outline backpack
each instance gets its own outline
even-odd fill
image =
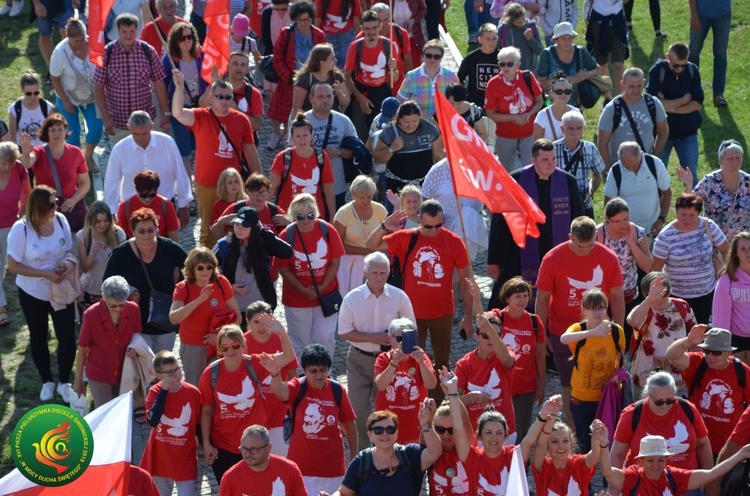
[[[539,323],[537,315],[533,313],[529,313],[532,321],[533,331],[534,337],[537,338],[539,331]],[[499,319],[501,331],[502,333],[502,327],[503,325],[505,312],[500,311],[499,315]]]
[[[131,198],[125,199],[125,208],[126,222],[130,222],[131,214]],[[167,209],[167,199],[163,197],[162,202],[162,211],[164,216],[164,220],[166,223]]]
[[[699,365],[694,378],[688,392],[688,399],[692,396],[703,378],[708,368],[705,358],[702,358]],[[746,382],[746,372],[741,361],[735,357],[732,357],[732,361],[736,374],[737,374],[738,384],[741,389],[744,389]]]
[[[619,339],[619,334],[617,326],[610,321],[610,326],[611,336],[613,340],[615,348],[617,352],[620,356],[620,366],[622,366],[623,362],[622,350],[620,346]],[[576,369],[578,369],[578,357],[581,349],[586,343],[587,339],[584,339],[577,342],[573,355],[572,360]],[[581,331],[587,330],[587,322],[580,322],[579,325],[581,327]]]
[[[22,99],[18,99],[14,105],[14,110],[16,121],[16,126],[18,127],[20,120],[23,108]],[[40,109],[45,120],[51,109],[49,108],[45,99],[40,98],[39,105],[40,103]]]
[[[356,76],[356,73],[360,70],[360,66],[364,44],[364,37],[359,39],[355,40],[355,61],[354,68],[351,72],[351,79],[354,80]],[[380,36],[383,46],[383,50],[386,57],[386,61],[390,59],[391,53],[391,44],[390,40],[382,36]],[[386,72],[390,73],[387,62],[386,63]]]
[[[358,478],[360,486],[369,476],[378,475],[378,472],[374,468],[372,449],[374,448],[366,448],[359,453],[359,457]],[[394,445],[394,452],[396,457],[399,462],[399,467],[403,468],[407,474],[411,475],[413,472],[413,467],[406,453],[405,446],[398,444]]]
[[[672,494],[676,494],[677,486],[676,480],[675,480],[670,471],[669,468],[665,468],[665,473],[667,480],[672,492]],[[642,477],[640,473],[635,483],[629,493],[629,496],[637,496]]]
[[[621,95],[614,98],[612,102],[614,106],[613,124],[612,131],[613,132],[618,128],[622,119],[623,109],[623,99]],[[655,138],[657,132],[656,123],[656,108],[653,97],[650,94],[644,93],[643,96],[645,100],[649,115],[653,124],[653,135]],[[631,121],[631,128],[636,140],[643,149],[643,144],[639,133]],[[646,153],[648,150],[642,150]],[[628,120],[632,121],[632,117]],[[628,110],[628,115],[630,115]]]
[[[636,402],[634,407],[633,414],[631,421],[631,429],[634,433],[639,424],[643,409],[645,400],[642,399]],[[680,406],[687,417],[691,425],[693,424],[694,420],[694,414],[692,409],[688,401],[684,399],[679,397],[674,397]]]
[[[666,69],[663,64],[659,68],[659,80],[660,86],[662,85],[666,74]],[[687,72],[692,80],[694,78],[694,74],[695,68],[693,64],[688,62],[687,67]]]
[[[406,262],[409,256],[415,247],[418,240],[419,230],[415,230],[411,236],[407,250],[402,263],[396,255],[392,256],[391,271],[388,280],[388,284],[392,285],[392,286],[403,289],[405,269]]]
[[[279,213],[279,207],[275,204],[270,202],[266,202],[267,205],[270,211],[270,217],[272,218]],[[234,212],[235,214],[239,212],[239,210],[247,206],[248,206],[245,200],[238,200],[234,205]]]
[[[500,46],[505,47],[506,34],[508,27],[503,23],[501,23],[500,32]],[[524,27],[525,28],[530,28],[532,32],[533,38],[536,38],[538,33],[537,23],[534,21],[528,21]]]
[[[261,397],[265,399],[264,393],[262,392],[261,385],[257,374],[255,370],[252,366],[251,357],[245,355],[244,357],[247,373],[253,383],[258,390]],[[221,368],[220,365],[220,360],[216,360],[209,365],[210,369],[211,387],[211,391],[215,390]],[[212,403],[213,401],[213,394],[212,396]]]
[[[329,237],[329,229],[327,223],[316,220],[318,226],[326,238],[326,242],[330,244]],[[294,247],[294,242],[296,235],[296,229],[287,229],[286,232],[287,243],[291,246]]]
[[[523,79],[533,99],[534,93],[533,95],[532,82],[531,71],[529,70],[523,70],[521,71],[522,73]]]
[[[646,164],[654,179],[657,183],[657,192],[658,198],[660,201],[664,192],[658,188],[658,177],[656,171],[654,156],[648,153],[644,153]],[[617,191],[616,196],[619,196],[622,179],[621,163],[618,160],[612,167],[610,171],[613,175]]]
[[[152,61],[152,54],[150,49],[150,45],[146,42],[139,39],[138,41],[150,65]],[[114,42],[110,42],[106,47],[105,50],[104,65],[107,66],[109,58],[114,47]]]
[[[289,174],[289,170],[291,165],[293,148],[288,146],[283,152],[283,170],[278,188],[276,194],[278,198],[287,179]],[[320,177],[319,181],[322,181],[323,169],[325,161],[322,150],[315,148],[315,151],[317,163],[320,173]]]
[[[288,407],[285,416],[283,426],[283,435],[284,441],[288,443],[294,431],[294,425],[296,417],[296,411],[305,395],[307,388],[306,378],[303,376],[300,380],[300,389],[291,407]],[[337,407],[340,407],[342,399],[342,385],[337,381],[330,379],[335,402]]]

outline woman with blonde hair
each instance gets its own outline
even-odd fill
[[[248,196],[243,190],[244,184],[240,172],[231,167],[224,170],[220,175],[217,184],[217,199],[214,203],[211,211],[210,224],[213,225],[217,222],[227,208],[235,204],[239,201],[247,200]]]
[[[292,108],[291,117],[295,117],[299,111],[304,112],[311,109],[312,105],[308,97],[311,89],[315,84],[322,83],[330,84],[334,91],[333,110],[342,111],[348,107],[351,97],[349,90],[345,87],[343,74],[336,66],[337,59],[335,55],[333,46],[329,43],[323,43],[313,47],[305,63],[294,76],[294,86],[292,100]]]

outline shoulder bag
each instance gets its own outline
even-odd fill
[[[310,261],[309,255],[304,242],[302,235],[299,231],[297,225],[295,224],[294,229],[298,231],[301,244],[307,260],[314,288],[320,302],[322,312],[325,317],[329,317],[338,313],[341,304],[343,300],[342,296],[337,288],[327,295],[321,295],[319,288],[315,279],[315,276]]]
[[[172,303],[172,295],[155,290],[150,279],[150,277],[137,244],[134,243],[138,256],[140,262],[144,271],[150,289],[149,304],[149,311],[147,323],[152,326],[167,332],[176,332],[179,326],[172,324],[169,318],[169,314]]]

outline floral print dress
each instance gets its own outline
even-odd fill
[[[723,181],[721,171],[717,170],[708,174],[700,180],[694,189],[694,193],[698,194],[703,199],[705,216],[714,221],[729,240],[737,233],[743,231],[750,231],[750,174],[740,170],[740,177],[737,192],[730,192]]]
[[[686,301],[676,298],[670,298],[670,304],[664,311],[650,310],[643,328],[635,330],[639,333],[640,344],[635,352],[632,363],[631,374],[635,388],[639,391],[645,386],[648,375],[657,368],[666,371],[672,371],[678,390],[684,387],[684,382],[679,372],[672,368],[666,356],[667,348],[678,339],[686,337],[688,332],[695,324],[695,316]]]

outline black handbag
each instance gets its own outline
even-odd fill
[[[147,280],[150,289],[149,304],[149,314],[147,320],[147,324],[167,332],[177,332],[179,326],[172,324],[169,318],[170,309],[172,304],[172,295],[155,290],[151,282],[149,274],[143,261],[141,251],[135,243],[136,250]]]
[[[601,91],[594,83],[589,80],[584,80],[576,85],[579,105],[585,108],[593,108],[601,97]]]
[[[265,80],[271,83],[277,83],[281,80],[275,69],[273,65],[273,54],[265,56],[261,59],[259,67],[260,72],[262,73]]]
[[[320,302],[322,312],[325,317],[329,317],[338,313],[341,304],[344,299],[337,288],[327,295],[321,295],[312,268],[308,252],[301,234],[300,232],[300,241],[308,263],[312,280],[313,286]],[[298,229],[297,225],[295,224],[294,229]]]

